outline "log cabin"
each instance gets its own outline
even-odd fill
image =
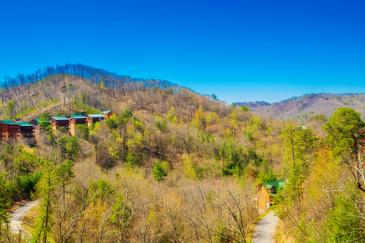
[[[0,136],[2,141],[7,142],[11,142],[18,141],[18,140],[20,137],[20,127],[14,121],[10,120],[2,120],[0,122],[0,126],[1,134]]]
[[[93,126],[91,125],[97,122],[99,122],[105,119],[104,115],[100,114],[92,114],[88,115],[87,119],[87,123],[89,127]]]
[[[101,113],[104,117],[105,119],[109,119],[114,113],[110,110],[105,110],[107,111],[102,111]]]
[[[63,130],[65,132],[69,132],[69,127],[70,121],[69,123],[69,118],[68,118],[64,116],[55,116],[51,118],[52,132],[55,134],[57,134],[59,130]]]
[[[265,212],[270,208],[273,203],[273,198],[283,187],[286,181],[282,180],[271,180],[266,182],[259,185],[257,189],[257,203],[258,213],[261,214]]]
[[[77,135],[76,134],[76,129],[77,125],[86,125],[87,123],[87,119],[88,117],[82,114],[75,114],[71,116],[69,120],[69,124],[70,134],[73,136]]]

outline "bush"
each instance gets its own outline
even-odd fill
[[[153,169],[152,167],[152,172],[153,176],[156,181],[160,181],[164,179],[165,176],[166,178],[168,171],[168,162],[164,161],[157,160],[154,164]]]

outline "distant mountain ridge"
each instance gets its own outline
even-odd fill
[[[305,120],[317,114],[321,114],[328,116],[339,107],[347,107],[355,109],[364,116],[365,114],[365,93],[344,93],[340,94],[322,93],[317,94],[306,94],[302,96],[290,98],[279,102],[270,103],[262,101],[258,102],[240,102],[234,103],[234,105],[241,106],[247,106],[254,112],[265,117],[269,117],[281,119],[296,119]]]
[[[8,88],[20,86],[34,83],[44,79],[50,76],[57,75],[70,75],[82,78],[98,84],[103,82],[106,87],[115,88],[121,85],[132,84],[138,84],[146,88],[158,88],[181,87],[174,83],[165,80],[157,79],[151,79],[133,78],[129,76],[125,75],[120,75],[106,70],[85,65],[81,64],[66,64],[64,65],[59,65],[52,67],[46,67],[38,70],[31,74],[19,74],[14,78],[5,78],[0,84],[1,88]]]

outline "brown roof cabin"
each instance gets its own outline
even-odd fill
[[[257,201],[258,213],[261,214],[265,212],[270,208],[273,203],[273,196],[282,189],[286,181],[282,180],[272,180],[267,182],[266,182],[258,186],[257,191]]]
[[[76,126],[79,125],[83,125],[87,124],[87,116],[80,114],[73,114],[69,120],[69,124],[70,134],[73,136],[77,135],[76,134]]]
[[[52,117],[50,121],[51,121],[52,129],[53,133],[56,134],[60,128],[65,131],[69,132],[69,119],[67,117],[61,116],[55,116],[53,117]]]

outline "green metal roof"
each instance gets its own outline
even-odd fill
[[[265,181],[264,186],[268,189],[272,189],[274,186],[277,192],[281,190],[284,186],[285,184],[285,180],[271,180],[266,182]]]
[[[73,114],[71,117],[75,119],[85,119],[88,117],[82,114]]]
[[[16,123],[14,121],[10,120],[0,120],[0,123],[8,125],[16,125]]]
[[[24,127],[33,126],[31,123],[22,121],[16,122],[17,125]]]
[[[64,116],[55,116],[51,118],[54,120],[59,121],[68,121],[68,118]]]
[[[102,118],[105,117],[101,114],[90,114],[87,116],[94,118]]]

